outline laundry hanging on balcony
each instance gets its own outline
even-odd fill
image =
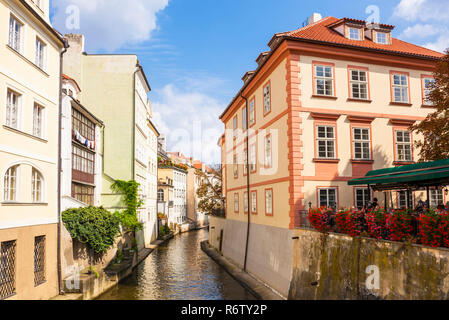
[[[95,141],[91,141],[82,136],[76,129],[75,132],[75,139],[80,143],[90,149],[95,150],[96,146],[96,142]]]

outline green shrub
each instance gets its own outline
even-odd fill
[[[75,239],[82,243],[84,243],[97,254],[104,253],[115,244],[115,238],[120,232],[119,227],[120,221],[117,216],[109,212],[102,207],[90,207],[86,208],[70,209],[62,213],[62,221],[73,239]]]
[[[164,225],[160,227],[160,229],[159,236],[162,237],[170,234],[171,232],[171,230],[168,225]]]

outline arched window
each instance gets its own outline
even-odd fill
[[[16,193],[17,189],[17,171],[18,166],[14,166],[10,168],[9,168],[6,173],[4,177],[4,201],[16,201],[17,197]]]
[[[164,202],[164,191],[163,189],[159,189],[158,192],[158,201],[160,202]]]
[[[43,185],[43,181],[42,176],[37,170],[33,168],[32,171],[32,197],[33,203],[37,203],[42,202]]]

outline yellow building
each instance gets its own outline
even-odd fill
[[[60,35],[50,26],[49,11],[49,0],[34,1],[12,0],[0,0],[0,19],[2,23],[0,35],[0,157],[0,187],[1,191],[0,212],[0,299],[47,299],[58,294],[58,265],[57,261],[58,209],[58,118],[60,106],[61,56],[64,49],[64,42]]]
[[[262,53],[257,59],[258,69],[245,74],[243,87],[221,116],[227,132],[221,139],[227,214],[227,225],[224,236],[224,254],[243,266],[250,272],[261,278],[282,294],[287,297],[291,274],[292,230],[299,226],[309,206],[360,207],[375,196],[382,200],[381,194],[370,194],[368,187],[358,188],[349,187],[347,181],[364,176],[369,170],[412,163],[417,160],[417,151],[413,147],[413,141],[420,138],[409,131],[410,125],[425,118],[433,109],[425,97],[436,63],[443,54],[392,38],[393,26],[381,24],[376,25],[353,19],[322,18],[314,15],[307,26],[293,31],[276,34],[269,43],[270,51]],[[404,201],[405,193],[394,194],[395,206]],[[248,220],[250,224],[248,247],[246,243]],[[441,197],[435,190],[435,198]],[[249,166],[244,165],[249,158]]]

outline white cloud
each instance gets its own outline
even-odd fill
[[[415,39],[418,38],[425,38],[436,35],[437,34],[441,32],[441,28],[428,24],[416,24],[416,25],[409,27],[406,28],[402,33],[400,37],[403,38]]]
[[[168,6],[168,0],[62,0],[52,1],[52,7],[54,14],[52,18],[52,23],[60,32],[67,33],[83,33],[86,37],[86,45],[89,50],[96,51],[103,49],[109,51],[114,51],[126,44],[130,44],[139,43],[150,39],[151,32],[157,28],[157,19],[156,14]],[[66,12],[67,8],[73,4],[79,9],[80,19],[80,29],[70,29],[66,23],[69,16]]]
[[[438,37],[435,42],[430,42],[424,45],[424,47],[440,52],[444,52],[445,50],[449,48],[449,35],[447,30],[446,32]]]
[[[224,131],[224,127],[219,118],[219,116],[226,106],[214,98],[198,90],[192,90],[192,85],[195,86],[200,79],[191,79],[190,81],[186,81],[183,86],[171,84],[167,85],[157,93],[157,97],[152,99],[153,120],[159,131],[167,136],[167,149],[174,152],[180,151],[187,156],[192,156],[209,164],[220,163],[221,159],[220,149],[217,145],[218,139]]]
[[[424,22],[431,21],[444,21],[449,19],[449,12],[448,8],[449,4],[449,0],[401,0],[394,10],[394,16],[404,19],[408,21],[420,21]]]

